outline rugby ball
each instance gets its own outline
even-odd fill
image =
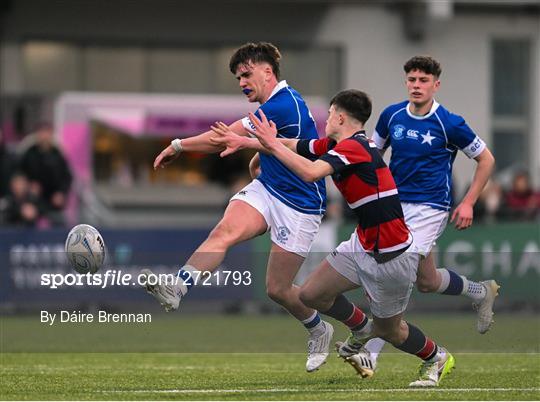
[[[85,224],[79,224],[71,229],[67,237],[65,244],[65,250],[68,262],[72,266],[74,270],[82,274],[90,273],[92,274],[98,271],[103,264],[105,257],[105,246],[103,238],[95,227]]]

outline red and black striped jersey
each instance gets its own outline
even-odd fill
[[[358,225],[356,229],[361,245],[368,253],[381,254],[405,250],[412,243],[412,237],[406,225],[396,186],[390,170],[382,158],[375,144],[367,138],[364,131],[360,131],[336,144],[336,141],[329,138],[314,140],[300,140],[297,144],[297,151],[300,155],[312,159],[316,157],[330,164],[334,171],[332,175],[333,180],[357,218]]]

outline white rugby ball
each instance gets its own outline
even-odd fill
[[[65,250],[67,258],[71,266],[78,272],[82,274],[97,272],[104,262],[105,256],[105,246],[103,238],[95,227],[85,224],[79,224],[71,229],[67,237],[65,244]]]

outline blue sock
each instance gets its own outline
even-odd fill
[[[315,335],[316,335],[320,334],[324,332],[324,321],[322,321],[318,312],[314,310],[314,313],[308,319],[304,320],[301,321],[310,334]]]
[[[462,277],[453,271],[449,270],[445,268],[441,268],[436,270],[441,274],[441,283],[438,289],[437,288],[437,293],[440,293],[448,295],[461,295],[463,291],[464,287],[464,281]]]
[[[185,286],[186,289],[184,294],[188,292],[187,291],[193,287],[197,278],[194,278],[194,272],[197,271],[195,268],[187,265],[179,269],[177,276],[177,277],[181,285]]]

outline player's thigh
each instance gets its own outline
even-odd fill
[[[301,298],[307,300],[333,300],[338,295],[350,290],[358,288],[360,285],[352,281],[340,273],[325,258],[319,265],[307,278],[301,289]]]
[[[408,304],[412,290],[413,284],[416,279],[418,264],[420,256],[417,253],[405,252],[394,259],[382,264],[373,264],[373,260],[369,265],[367,258],[361,274],[362,282],[370,299],[370,308],[374,316],[381,318],[389,318],[404,312]]]
[[[251,205],[241,200],[232,200],[228,205],[222,219],[218,224],[214,232],[221,236],[226,237],[228,241],[234,244],[244,241],[265,233],[268,227],[267,223],[263,215]]]
[[[230,201],[226,209],[222,219],[213,231],[213,235],[221,238],[225,237],[228,244],[234,244],[258,236],[266,231],[270,225],[270,212],[268,206],[271,201],[265,188],[258,180],[254,180],[233,196]]]

